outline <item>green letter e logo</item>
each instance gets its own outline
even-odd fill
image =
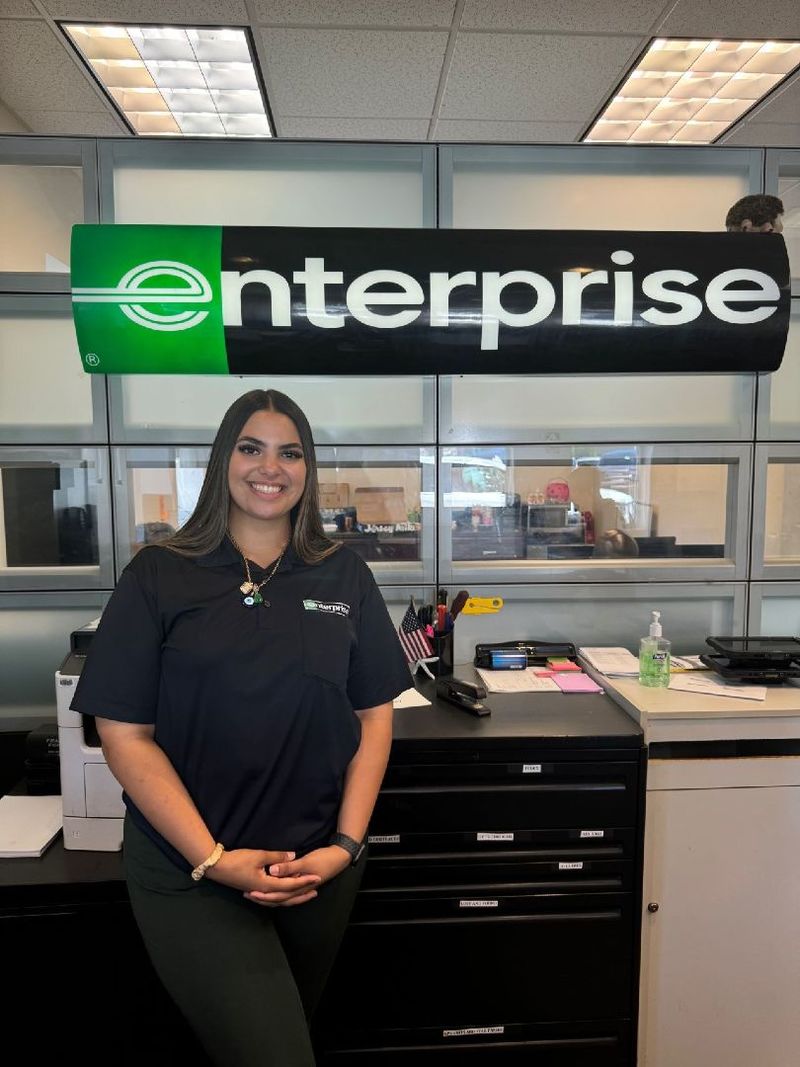
[[[222,230],[218,227],[83,225],[73,227],[71,259],[73,315],[84,368],[93,373],[228,373],[221,309],[220,263]]]

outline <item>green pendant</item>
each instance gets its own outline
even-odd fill
[[[263,598],[260,593],[256,591],[253,597],[255,604],[259,604],[263,603]]]

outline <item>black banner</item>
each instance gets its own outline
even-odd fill
[[[784,241],[779,235],[684,232],[249,228],[222,228],[223,324],[230,372],[296,374],[726,372],[773,371],[780,365],[789,328],[790,270]]]

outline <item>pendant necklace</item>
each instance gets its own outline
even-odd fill
[[[263,597],[260,591],[271,580],[278,568],[288,546],[288,540],[284,545],[275,563],[266,577],[261,582],[255,583],[252,578],[247,558],[229,530],[227,534],[234,547],[241,554],[244,564],[246,580],[238,588],[243,595],[243,605],[249,608],[259,604],[270,608],[270,602]]]

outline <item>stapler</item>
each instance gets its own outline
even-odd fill
[[[440,679],[437,684],[437,697],[479,717],[491,715],[490,709],[480,701],[487,696],[486,690],[482,685],[454,678]]]

